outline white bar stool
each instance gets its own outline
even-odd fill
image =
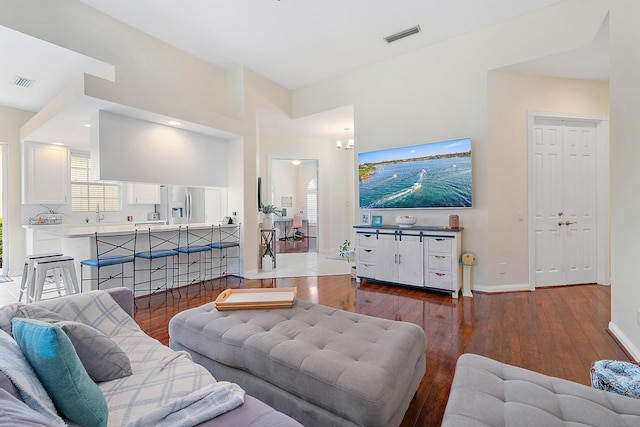
[[[63,278],[66,292],[68,294],[78,293],[79,289],[75,267],[74,258],[70,256],[61,256],[34,260],[34,276],[35,280],[32,282],[32,286],[28,294],[28,301],[30,298],[34,302],[41,300],[43,290],[47,274],[51,270],[60,270]]]
[[[45,253],[43,254],[34,254],[25,256],[25,260],[21,282],[20,292],[19,297],[19,301],[22,301],[23,294],[26,294],[26,301],[29,302],[29,296],[28,292],[31,286],[33,279],[34,260],[40,259],[63,256],[63,253]]]

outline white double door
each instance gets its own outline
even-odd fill
[[[595,283],[597,279],[597,210],[596,163],[597,123],[592,121],[568,120],[535,117],[530,134],[531,154],[530,168],[531,214],[533,261],[533,278],[535,287],[585,283]]]

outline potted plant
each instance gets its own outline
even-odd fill
[[[355,248],[351,249],[351,242],[347,240],[345,240],[339,248],[339,256],[344,258],[348,261],[350,261],[350,257],[351,258],[355,256]]]
[[[346,259],[349,263],[355,256],[355,248],[351,249],[351,241],[345,240],[339,248],[339,256]],[[351,268],[351,274],[352,280],[356,278],[357,274],[355,264]]]
[[[261,209],[264,215],[262,225],[262,229],[273,229],[272,214],[280,215],[281,210],[277,208],[273,205],[262,205]]]

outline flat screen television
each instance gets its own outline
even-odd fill
[[[470,137],[452,140],[369,152],[358,153],[359,177],[359,204],[361,209],[414,209],[437,208],[472,208],[472,173],[471,142]]]

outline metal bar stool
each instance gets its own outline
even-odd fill
[[[23,294],[26,294],[26,300],[28,303],[29,299],[28,291],[33,280],[33,276],[34,260],[52,257],[62,256],[62,253],[46,253],[42,254],[34,254],[25,256],[25,260],[21,282],[19,297],[18,301],[22,301]],[[59,283],[56,284],[59,286]]]
[[[95,257],[85,259],[80,262],[81,268],[81,283],[84,287],[85,280],[91,281],[96,279],[96,289],[100,289],[101,286],[111,280],[115,279],[120,281],[119,286],[125,286],[124,279],[131,279],[132,285],[133,283],[135,264],[130,275],[125,275],[125,264],[134,263],[134,256],[136,244],[137,230],[133,235],[129,234],[103,234],[95,233]],[[90,277],[85,279],[84,275],[84,267],[95,268],[97,271],[95,279]],[[122,267],[118,273],[112,268],[108,269],[108,275],[101,275],[101,270],[107,270],[107,267],[118,266]]]
[[[149,227],[148,232],[148,247],[144,250],[135,252],[135,258],[145,259],[149,262],[147,268],[140,269],[137,262],[136,272],[144,271],[148,272],[148,281],[144,282],[135,281],[134,288],[139,284],[148,283],[149,295],[148,305],[150,306],[151,300],[151,296],[163,288],[167,290],[173,291],[173,286],[176,282],[175,276],[176,264],[175,258],[179,255],[178,249],[179,243],[180,229],[176,230],[164,231],[161,230],[155,231]],[[168,272],[169,268],[168,263],[168,258],[172,259],[171,269],[173,273],[171,287],[168,286]],[[160,277],[153,277],[156,272],[164,272],[164,278]],[[164,261],[164,265],[159,263],[160,259]],[[158,281],[160,284],[153,289],[153,288]],[[178,287],[178,294],[181,295]]]
[[[213,254],[212,252],[211,275],[212,280],[214,275],[214,270],[217,270],[217,277],[221,279],[224,277],[226,286],[226,280],[229,274],[228,267],[228,262],[229,258],[236,259],[236,262],[239,262],[240,232],[240,225],[238,224],[232,227],[213,226],[212,231],[213,235],[213,228],[218,228],[218,239],[214,242],[212,238],[211,248],[218,251],[217,266],[214,267],[213,262]],[[228,250],[232,248],[238,248],[237,253],[233,256],[229,257]]]
[[[66,294],[78,293],[79,289],[75,266],[74,258],[70,256],[61,256],[38,259],[34,260],[34,279],[27,294],[27,300],[32,299],[33,302],[40,301],[42,296],[43,291],[47,274],[51,270],[60,270],[65,286]]]
[[[180,227],[181,233],[180,241],[186,241],[186,246],[179,245],[178,251],[182,256],[183,260],[186,256],[186,263],[180,262],[180,256],[178,257],[180,278],[184,278],[184,281],[180,280],[180,286],[187,286],[186,291],[188,296],[188,286],[195,283],[203,284],[207,270],[206,261],[206,252],[211,252],[212,234],[212,228],[192,230],[187,225],[184,229]],[[192,276],[192,266],[198,266],[197,275]],[[204,275],[202,272],[202,258],[203,252],[205,257],[204,264]],[[180,271],[180,266],[183,266],[185,271]],[[197,259],[194,259],[195,254],[197,254]]]

